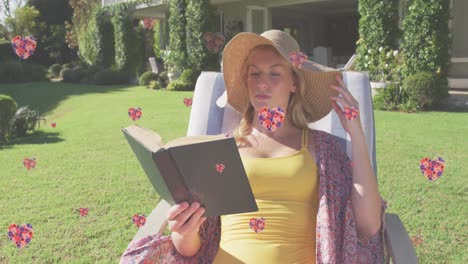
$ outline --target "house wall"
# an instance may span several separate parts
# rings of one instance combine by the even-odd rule
[[[451,23],[452,33],[452,65],[451,70],[450,77],[455,78],[468,78],[468,15],[467,17],[468,9],[468,1],[464,0],[452,0],[452,16],[453,18]]]

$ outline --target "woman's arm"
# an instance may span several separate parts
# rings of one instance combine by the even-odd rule
[[[378,190],[377,181],[372,168],[368,153],[368,149],[365,139],[364,132],[361,130],[354,133],[350,134],[352,147],[352,182],[351,201],[358,235],[362,237],[369,237],[374,235],[380,230],[382,221],[381,216],[382,209],[381,202],[381,197]]]

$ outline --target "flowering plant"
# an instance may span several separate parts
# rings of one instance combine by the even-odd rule
[[[401,65],[401,61],[399,52],[390,48],[386,47],[380,47],[376,50],[369,49],[365,52],[364,61],[364,70],[367,70],[369,73],[369,77],[371,81],[380,82],[398,82],[402,79],[400,77]]]

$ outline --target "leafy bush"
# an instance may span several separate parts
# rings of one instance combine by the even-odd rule
[[[7,62],[0,62],[0,83],[26,82],[46,81],[46,74],[47,70],[44,66],[37,64],[22,62],[9,61]]]
[[[159,79],[158,75],[157,74],[152,72],[153,71],[147,71],[140,76],[139,81],[139,85],[144,86],[145,86],[149,85],[151,81],[155,81]]]
[[[168,71],[164,71],[159,74],[159,80],[162,87],[167,87],[169,81],[168,76]]]
[[[401,102],[402,98],[402,94],[398,85],[394,83],[390,83],[384,88],[378,90],[377,94],[373,97],[373,101],[374,109],[383,110],[394,110],[398,108],[398,106]]]
[[[403,87],[408,96],[408,100],[413,101],[418,109],[426,109],[432,106],[437,95],[437,75],[429,72],[419,72],[419,73],[412,75],[405,79],[403,83]]]
[[[39,114],[37,110],[32,110],[27,106],[23,106],[18,109],[15,114],[10,123],[10,127],[12,134],[18,137],[22,137],[26,136],[29,131],[33,131],[39,119]]]
[[[368,71],[371,80],[377,80],[379,79],[378,75],[382,72],[381,66],[386,64],[381,61],[380,52],[383,50],[397,50],[397,41],[400,34],[398,27],[398,8],[399,0],[388,0],[384,1],[380,0],[360,0],[359,2],[358,11],[360,15],[359,24],[359,34],[360,38],[357,43],[357,66],[358,70]]]
[[[0,94],[0,142],[8,140],[10,135],[10,122],[13,117],[14,116],[17,109],[17,105],[15,100],[9,96]]]
[[[124,84],[128,84],[129,81],[128,74],[108,69],[105,69],[98,72],[95,77],[95,84],[98,85],[109,85]]]
[[[50,66],[48,72],[49,70],[49,73],[53,75],[55,77],[59,77],[61,69],[61,65],[59,64],[54,64]]]
[[[403,77],[407,78],[419,72],[428,72],[436,74],[436,91],[437,99],[441,99],[448,95],[448,77],[450,65],[450,37],[449,37],[450,1],[442,0],[412,0],[408,9],[408,13],[403,20],[402,27],[404,33],[402,40],[401,47],[404,62],[402,70]]]
[[[158,81],[152,80],[154,81],[150,81],[148,88],[156,90],[160,90],[162,87],[159,81]]]

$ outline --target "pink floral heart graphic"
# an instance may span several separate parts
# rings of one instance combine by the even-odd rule
[[[423,174],[428,180],[433,181],[437,180],[442,174],[445,168],[445,162],[440,156],[436,159],[432,160],[426,157],[420,160],[420,168]]]
[[[18,248],[22,248],[28,245],[30,242],[33,236],[33,227],[29,224],[18,225],[16,224],[11,224],[9,227],[8,231],[8,235],[10,239]]]
[[[225,168],[225,165],[221,163],[217,163],[216,166],[216,170],[219,172],[217,173],[222,173]]]
[[[36,164],[36,160],[34,157],[30,159],[28,158],[24,158],[23,160],[23,164],[26,169],[31,170],[29,169],[35,168]]]
[[[191,106],[193,101],[192,98],[184,98],[183,103],[184,101],[185,106],[189,107],[190,106]]]
[[[274,132],[277,128],[281,126],[283,121],[284,121],[285,114],[283,110],[279,107],[276,107],[272,109],[265,107],[259,111],[258,116],[259,119],[261,123],[264,127],[270,131]]]
[[[134,216],[133,214],[132,220],[133,224],[134,224],[139,228],[144,225],[145,225],[146,221],[146,216],[142,214],[143,215],[136,214]]]
[[[78,209],[80,216],[81,216],[83,217],[88,215],[89,209],[87,208],[80,208]]]
[[[222,33],[218,32],[215,33],[211,32],[205,32],[203,36],[206,48],[210,51],[214,53],[218,53],[219,52],[223,49],[226,39],[224,35]]]
[[[359,110],[354,107],[345,106],[343,111],[343,115],[345,115],[348,120],[352,120],[356,118],[357,118]]]
[[[15,36],[11,41],[14,52],[22,59],[26,59],[31,56],[35,52],[37,45],[36,39],[32,36],[20,37],[22,36]]]
[[[52,123],[51,125],[54,129],[56,127],[56,123]]]
[[[258,233],[264,230],[265,226],[265,220],[262,216],[261,218],[251,218],[249,222],[250,228],[257,233]]]
[[[142,109],[138,107],[139,108],[133,108],[133,107],[128,109],[128,114],[130,118],[134,121],[137,119],[140,119],[142,115]]]

